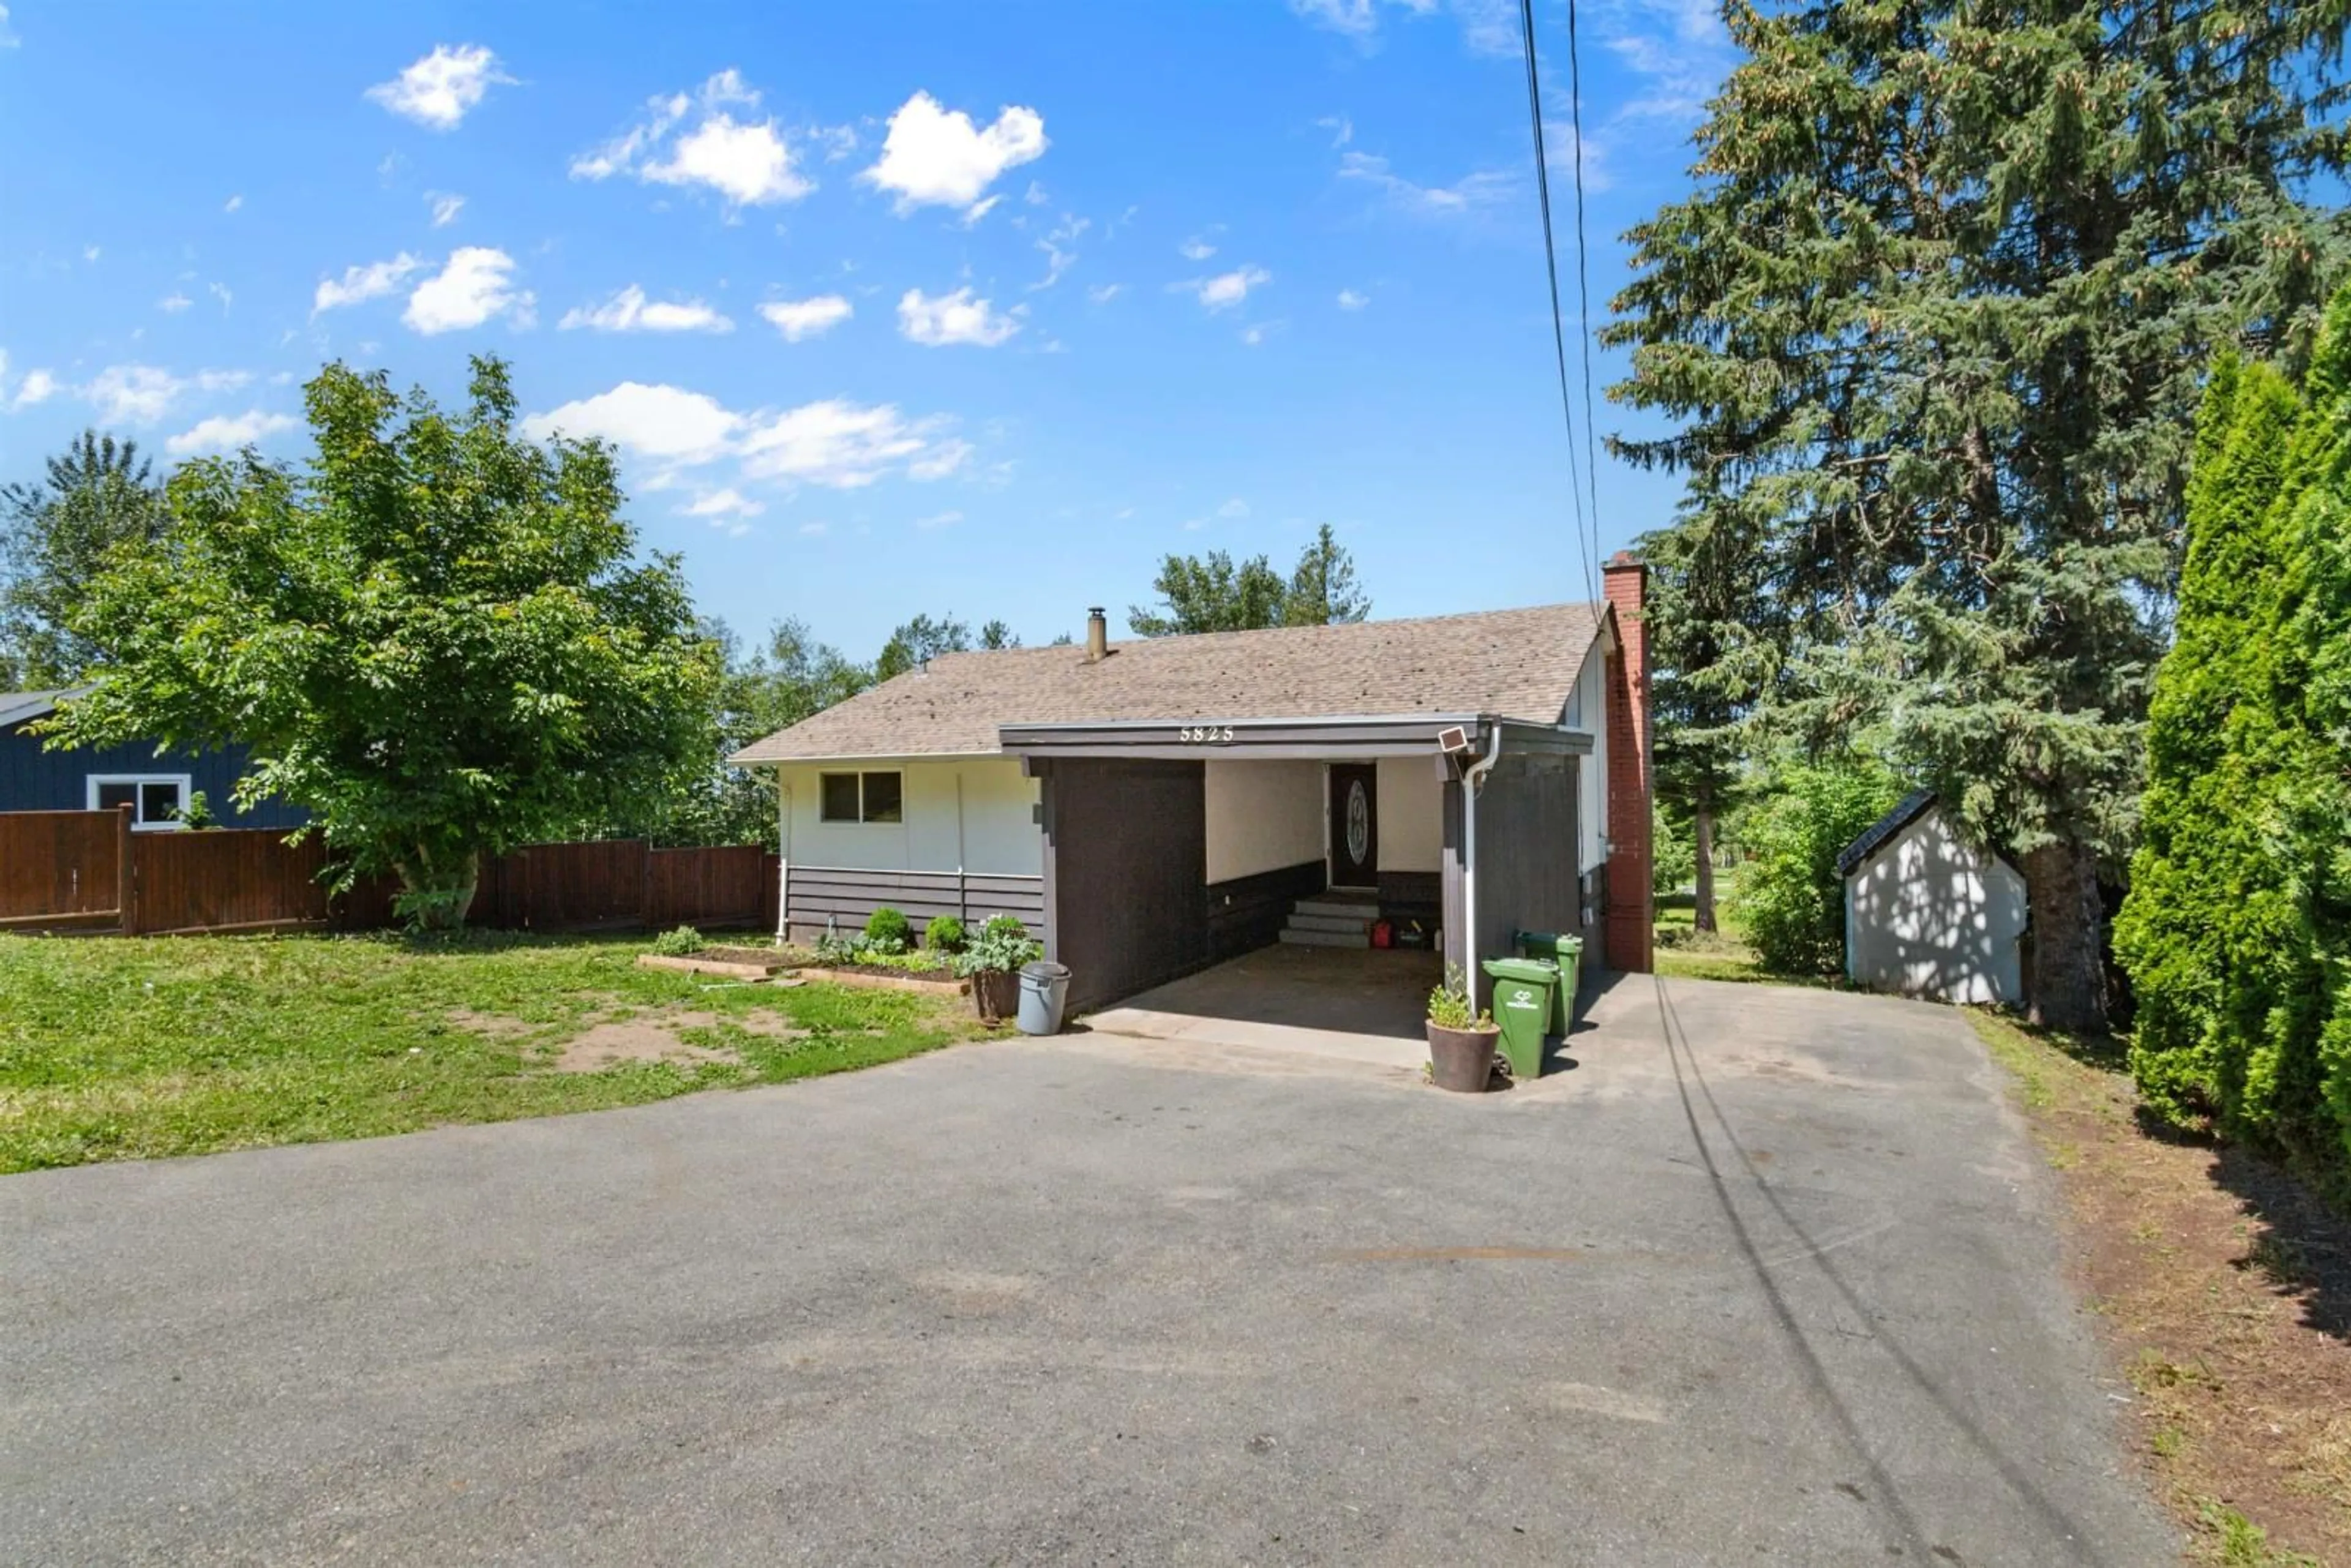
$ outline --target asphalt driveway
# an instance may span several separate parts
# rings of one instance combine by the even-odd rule
[[[1641,979],[1619,981],[1574,1042],[1575,1070],[1502,1097],[1448,1097],[1375,1068],[1103,1038],[971,1046],[863,1073],[593,1115],[0,1180],[0,1560],[15,1563],[2159,1563],[2179,1552],[2117,1447],[2120,1387],[2102,1379],[2083,1314],[2061,1283],[2049,1186],[1964,1019],[1896,1000]]]

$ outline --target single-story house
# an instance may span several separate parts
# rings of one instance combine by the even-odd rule
[[[138,741],[110,747],[48,749],[29,727],[50,715],[73,689],[0,693],[0,811],[110,810],[130,807],[136,831],[176,831],[192,795],[200,791],[219,826],[240,828],[293,828],[308,820],[301,810],[272,800],[249,811],[237,810],[231,795],[235,784],[250,767],[249,750],[242,746],[190,753],[160,752],[154,742]]]
[[[933,915],[1019,915],[1072,973],[1071,1004],[1094,1007],[1274,942],[1362,946],[1382,924],[1395,942],[1433,945],[1485,988],[1476,960],[1510,952],[1518,928],[1583,934],[1589,967],[1647,968],[1651,951],[1647,676],[1640,612],[1646,569],[1622,555],[1609,565],[1607,601],[1431,618],[1111,642],[1098,609],[1082,644],[946,654],[741,750],[735,764],[776,769],[779,797],[782,934],[801,940],[891,904],[921,925]]]
[[[1850,978],[1868,988],[1958,1003],[2013,1004],[2023,1001],[2023,944],[2030,914],[2025,878],[2005,857],[1968,845],[1928,791],[1912,792],[1846,847],[1836,862],[1844,893],[1846,967]]]

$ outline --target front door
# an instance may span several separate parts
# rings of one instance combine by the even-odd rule
[[[1330,790],[1329,821],[1331,882],[1333,886],[1376,887],[1378,881],[1376,790],[1376,768],[1362,764],[1332,764],[1329,769]]]

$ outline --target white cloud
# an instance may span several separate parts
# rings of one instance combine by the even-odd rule
[[[914,527],[918,529],[927,531],[948,528],[964,520],[964,514],[958,510],[947,510],[914,519]]]
[[[1217,508],[1217,516],[1221,518],[1231,520],[1245,518],[1250,515],[1250,508],[1244,499],[1235,497],[1228,500]]]
[[[967,345],[987,347],[1001,345],[1019,330],[1021,306],[1009,312],[997,312],[989,300],[976,298],[968,285],[950,294],[934,297],[912,287],[902,297],[897,309],[901,334],[910,340],[926,346]]]
[[[456,129],[467,112],[481,102],[492,85],[512,85],[516,79],[501,72],[496,57],[485,46],[438,46],[405,68],[394,79],[367,89],[364,96],[393,113],[438,131]]]
[[[1518,193],[1518,180],[1510,172],[1500,171],[1474,172],[1451,186],[1423,186],[1393,172],[1386,158],[1351,151],[1341,155],[1340,177],[1364,182],[1383,191],[1399,206],[1420,214],[1438,216],[1458,215],[1513,200]]]
[[[698,494],[689,515],[749,515],[740,486],[747,482],[858,489],[895,473],[914,479],[941,478],[958,470],[972,454],[971,444],[947,434],[951,422],[943,418],[909,418],[893,404],[867,405],[836,398],[777,412],[737,413],[706,395],[673,386],[629,382],[606,392],[526,418],[521,432],[536,441],[556,434],[604,439],[651,467],[632,482],[643,491],[691,483]],[[683,477],[686,471],[732,464],[734,486]]]
[[[1030,180],[1022,200],[1029,205],[1042,205],[1047,204],[1050,198],[1044,187],[1038,181]]]
[[[735,106],[757,108],[761,97],[731,68],[708,78],[695,95],[679,93],[649,100],[647,117],[603,146],[574,159],[569,170],[574,179],[599,180],[627,173],[645,183],[705,186],[720,193],[735,206],[796,201],[815,188],[795,167],[794,152],[773,119],[738,120],[729,110]]]
[[[1656,120],[1678,125],[1695,123],[1738,57],[1712,0],[1633,0],[1628,4],[1611,7],[1599,19],[1601,42],[1646,84],[1646,89],[1622,105],[1611,122]],[[1650,19],[1662,24],[1662,28],[1640,26]]]
[[[1037,283],[1028,286],[1030,293],[1052,287],[1079,258],[1072,246],[1092,225],[1090,220],[1065,214],[1058,225],[1037,242],[1037,247],[1047,255],[1049,266],[1048,274]]]
[[[1173,287],[1192,292],[1206,308],[1219,310],[1243,303],[1251,290],[1271,282],[1271,274],[1260,267],[1249,265],[1211,277],[1191,280]]]
[[[26,373],[10,405],[13,410],[33,406],[47,401],[61,388],[51,371],[37,368]]]
[[[1178,247],[1179,254],[1186,259],[1196,262],[1205,261],[1217,254],[1217,246],[1197,235],[1187,240]]]
[[[240,210],[245,199],[241,193],[231,195],[224,204],[223,211],[226,214],[235,214]]]
[[[936,422],[907,421],[894,405],[865,406],[835,398],[789,410],[758,425],[742,440],[744,468],[748,476],[840,488],[862,488],[903,465],[916,478],[925,465],[940,462],[945,449],[932,435]],[[950,442],[956,450],[946,471],[959,464],[969,447]]]
[[[733,321],[697,298],[678,302],[648,302],[643,288],[632,283],[594,308],[580,308],[568,312],[559,321],[559,329],[583,328],[610,332],[648,331],[656,332],[699,331],[723,333],[733,330]]]
[[[1267,322],[1254,323],[1243,329],[1239,334],[1240,340],[1244,345],[1254,348],[1261,345],[1273,336],[1283,330],[1287,324],[1286,320],[1276,320]]]
[[[765,514],[765,504],[747,498],[733,487],[726,487],[702,493],[682,511],[684,516],[708,518],[714,527],[723,526],[729,517],[751,517]]]
[[[190,383],[159,368],[136,364],[108,367],[79,390],[82,396],[97,407],[103,421],[147,423],[160,418],[187,388]]]
[[[14,48],[20,46],[21,40],[10,26],[8,5],[0,5],[0,48]]]
[[[220,301],[225,312],[232,306],[234,298],[230,289],[224,284],[217,282],[207,284],[207,292]]]
[[[961,222],[962,227],[972,228],[1003,200],[1002,194],[992,194],[967,208]]]
[[[202,421],[189,430],[166,439],[166,449],[173,456],[184,456],[205,451],[231,451],[250,444],[268,435],[297,427],[298,421],[289,416],[254,410],[235,417],[214,416]]]
[[[830,532],[831,525],[828,521],[818,520],[801,524],[798,531],[804,537],[820,537]]]
[[[85,263],[93,264],[99,261],[102,254],[101,247],[95,244],[85,245],[82,254]]]
[[[1343,288],[1336,297],[1336,304],[1342,310],[1354,311],[1364,309],[1371,301],[1368,296],[1352,288]]]
[[[1040,114],[1027,107],[1007,106],[983,131],[964,110],[947,110],[925,91],[917,91],[891,117],[881,159],[858,177],[866,183],[895,193],[900,213],[925,204],[970,208],[1003,172],[1040,157],[1049,145]]]
[[[1461,26],[1464,42],[1473,53],[1487,55],[1518,54],[1521,42],[1518,6],[1510,0],[1289,0],[1292,13],[1327,29],[1346,36],[1366,49],[1374,47],[1384,11],[1399,11],[1418,18],[1449,12]]]
[[[469,246],[456,249],[441,272],[421,282],[412,294],[402,319],[413,330],[428,335],[476,327],[503,314],[517,327],[528,327],[535,320],[533,294],[511,287],[515,263],[504,251],[487,247]]]
[[[1090,287],[1087,291],[1088,299],[1094,304],[1105,304],[1120,296],[1124,290],[1125,285],[1119,283],[1110,283]]]
[[[340,279],[322,278],[315,290],[312,314],[352,305],[392,293],[413,273],[426,265],[424,259],[403,252],[389,260],[347,267]]]
[[[745,421],[706,395],[666,385],[624,382],[602,394],[562,405],[547,413],[530,416],[522,423],[523,434],[538,441],[559,433],[576,438],[598,438],[641,456],[686,464],[705,463],[725,455]]]
[[[193,302],[184,293],[175,289],[172,294],[157,301],[157,308],[166,313],[175,314],[189,308]]]
[[[431,208],[431,226],[437,228],[446,226],[455,221],[465,205],[466,198],[459,194],[427,192],[424,196]]]
[[[1332,135],[1332,146],[1335,149],[1343,147],[1353,139],[1353,128],[1351,118],[1342,114],[1319,118],[1315,122],[1318,127],[1331,131]]]
[[[758,311],[787,340],[796,342],[824,333],[853,315],[853,308],[847,298],[839,295],[825,295],[800,300],[773,300],[759,305]]]

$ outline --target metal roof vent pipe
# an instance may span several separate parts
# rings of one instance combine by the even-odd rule
[[[1086,647],[1086,658],[1088,663],[1098,663],[1106,658],[1109,651],[1108,645],[1106,614],[1103,607],[1091,607],[1088,612]]]

